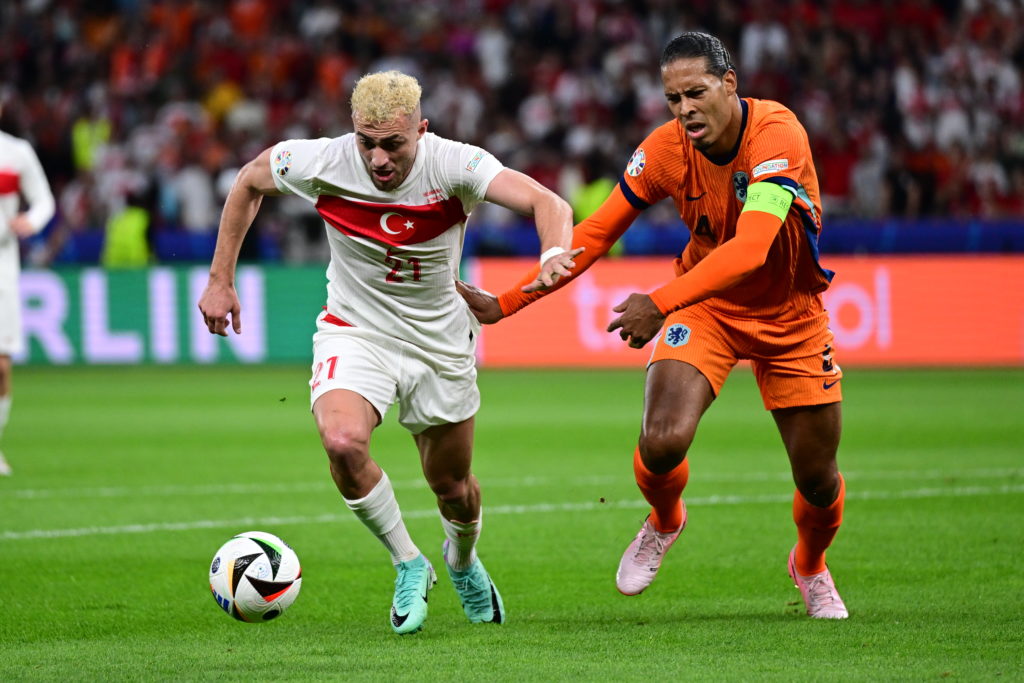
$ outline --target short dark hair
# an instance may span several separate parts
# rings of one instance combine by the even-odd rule
[[[663,67],[679,59],[702,57],[706,59],[706,71],[720,78],[730,69],[734,69],[730,54],[718,38],[706,33],[693,31],[684,33],[671,40],[664,48],[659,66]]]

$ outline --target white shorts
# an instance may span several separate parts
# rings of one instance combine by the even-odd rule
[[[0,282],[0,355],[17,355],[23,351],[24,343],[22,332],[19,295],[17,286],[9,286],[4,282]]]
[[[382,420],[391,405],[397,400],[400,404],[399,423],[413,434],[418,434],[431,426],[460,422],[474,416],[479,409],[480,397],[476,382],[475,356],[471,353],[462,358],[455,358],[430,355],[418,347],[373,331],[337,325],[323,321],[324,313],[317,318],[317,331],[314,335],[310,406],[326,392],[337,389],[350,390],[364,397],[376,409]]]

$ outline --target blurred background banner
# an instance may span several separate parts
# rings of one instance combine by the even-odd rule
[[[207,283],[208,267],[179,268],[165,267],[125,271],[117,271],[94,268],[24,271],[21,277],[23,318],[28,350],[14,362],[36,364],[241,363],[258,363],[266,361],[309,362],[314,322],[324,298],[325,274],[323,267],[271,267],[243,266],[238,271],[236,287],[242,302],[243,335],[230,334],[226,341],[209,333],[195,303]]]
[[[309,361],[314,321],[324,297],[325,276],[323,267],[241,267],[236,284],[242,303],[243,334],[224,340],[209,334],[195,304],[207,280],[207,267],[157,267],[129,272],[94,268],[25,271],[21,278],[27,353],[15,361],[32,364],[245,363]],[[838,273],[824,300],[831,314],[838,358],[843,365],[952,366],[993,366],[1024,365],[1024,256],[895,256],[869,258],[825,257],[825,264]],[[632,258],[603,260],[566,289],[483,331],[478,352],[480,363],[488,367],[607,367],[644,367],[651,349],[629,350],[616,335],[605,332],[614,306],[631,293],[651,291],[673,275],[669,258]],[[470,280],[497,294],[515,282],[535,263],[535,259],[487,259],[472,260],[466,272]]]
[[[837,360],[843,365],[951,366],[1024,365],[1024,257],[974,256],[927,257],[823,257],[824,264],[838,273],[824,297],[836,341]],[[644,366],[651,349],[631,350],[616,335],[605,332],[615,306],[633,292],[649,292],[673,276],[670,259],[631,259],[602,261],[565,290],[540,301],[482,333],[480,357],[485,366]],[[498,294],[516,281],[534,264],[533,260],[492,259],[479,262],[473,275],[481,287]]]

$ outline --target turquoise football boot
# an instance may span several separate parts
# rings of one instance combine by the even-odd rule
[[[436,583],[436,573],[428,560],[421,553],[417,558],[396,565],[397,574],[395,582],[395,590],[390,618],[393,630],[400,635],[418,632],[422,627],[427,615],[428,592]]]
[[[445,560],[445,565],[465,612],[471,623],[488,623],[503,624],[506,618],[502,600],[494,584],[478,557],[470,567],[462,571],[454,570]],[[445,557],[449,542],[445,541],[442,551]]]

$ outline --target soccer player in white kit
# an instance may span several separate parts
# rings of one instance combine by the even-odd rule
[[[502,599],[474,550],[481,528],[480,487],[471,470],[474,417],[479,405],[474,352],[479,325],[455,287],[467,217],[478,203],[486,200],[535,218],[541,245],[542,276],[549,285],[572,269],[572,210],[562,199],[526,175],[506,168],[485,150],[429,134],[420,109],[421,88],[413,77],[391,70],[364,76],[356,85],[351,98],[354,133],[331,139],[283,141],[261,153],[241,170],[225,203],[209,283],[198,304],[211,332],[226,336],[229,321],[236,334],[241,332],[240,305],[233,284],[240,245],[265,195],[294,194],[313,203],[325,222],[332,256],[327,271],[327,305],[317,318],[310,388],[312,410],[335,482],[348,507],[386,547],[397,570],[390,625],[399,635],[420,631],[427,614],[427,593],[436,581],[435,570],[407,533],[389,478],[368,452],[371,433],[394,402],[399,402],[399,422],[413,435],[427,482],[436,496],[445,538],[441,554],[469,621],[501,623],[506,619]]]
[[[55,201],[38,157],[28,142],[0,131],[0,438],[8,421],[12,402],[12,356],[21,352],[24,344],[20,313],[19,279],[20,269],[19,238],[28,237],[42,230],[55,214]],[[0,450],[0,475],[10,475],[13,471]],[[20,211],[22,196],[28,205],[27,211]],[[3,104],[0,99],[0,111]]]

